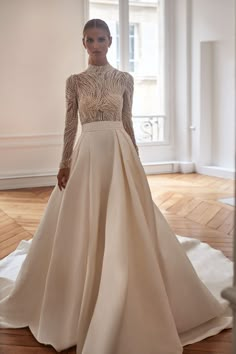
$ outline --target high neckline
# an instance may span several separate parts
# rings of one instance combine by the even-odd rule
[[[114,68],[108,63],[107,63],[103,65],[100,65],[88,64],[88,66],[87,70],[93,72],[105,72],[110,70]]]

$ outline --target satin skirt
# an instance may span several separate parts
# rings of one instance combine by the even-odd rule
[[[62,191],[56,186],[52,193],[37,231],[31,242],[21,242],[18,249],[0,262],[0,327],[11,328],[28,327],[40,343],[51,344],[58,352],[75,345],[78,354],[181,354],[183,345],[198,341],[232,326],[232,316],[227,304],[220,296],[220,291],[232,283],[232,263],[221,253],[198,241],[176,236],[153,201],[145,173],[129,135],[125,131],[121,122],[102,122],[85,123],[73,153],[70,176],[66,188]]]

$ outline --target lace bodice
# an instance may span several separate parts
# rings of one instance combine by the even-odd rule
[[[66,116],[64,136],[64,144],[62,158],[59,168],[70,167],[72,153],[78,126],[78,112],[81,124],[102,120],[107,121],[122,121],[125,129],[129,135],[138,153],[138,148],[136,144],[133,128],[132,119],[133,80],[133,78],[129,73],[120,71],[114,68],[109,64],[100,66],[90,65],[83,73],[71,75],[66,81]]]

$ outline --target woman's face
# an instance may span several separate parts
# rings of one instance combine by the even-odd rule
[[[83,44],[93,62],[100,62],[104,59],[106,58],[107,51],[111,44],[112,40],[112,38],[108,36],[108,33],[104,30],[100,28],[91,28],[87,30],[86,29],[83,40]]]

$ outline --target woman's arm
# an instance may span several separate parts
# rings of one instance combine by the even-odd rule
[[[123,100],[122,119],[124,128],[129,135],[132,141],[137,152],[137,154],[139,154],[138,150],[138,146],[137,146],[134,133],[132,119],[132,106],[133,98],[134,82],[133,78],[130,74],[126,73],[127,77],[125,91],[123,95]]]
[[[74,75],[71,75],[66,81],[66,114],[64,134],[64,144],[61,162],[60,163],[60,168],[57,176],[59,189],[61,190],[66,187],[67,182],[69,178],[72,153],[78,125],[78,104],[76,84]]]
[[[77,131],[78,123],[78,107],[77,90],[75,78],[75,75],[71,75],[66,81],[66,114],[64,134],[64,144],[61,162],[60,163],[60,168],[69,168],[71,164],[71,158],[74,144]]]

